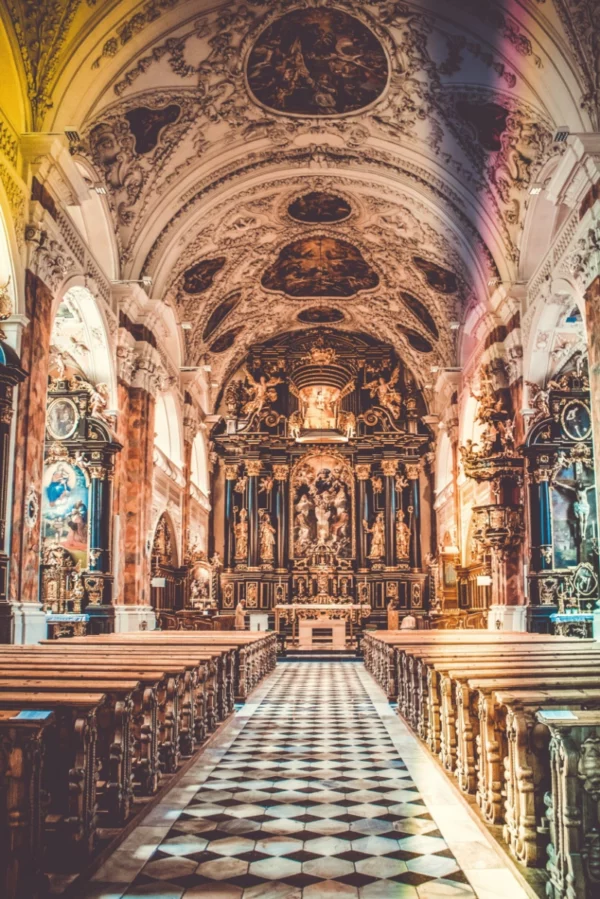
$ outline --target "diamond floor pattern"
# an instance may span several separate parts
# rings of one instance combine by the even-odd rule
[[[361,899],[425,899],[476,896],[438,829],[360,679],[356,664],[326,663],[282,663],[271,687],[190,801],[124,893],[105,894],[170,899],[213,897],[223,899],[326,899],[333,896]],[[100,882],[95,895],[102,896]]]

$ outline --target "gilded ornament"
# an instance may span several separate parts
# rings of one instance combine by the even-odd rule
[[[371,466],[372,465],[360,463],[355,466],[356,477],[360,481],[364,481],[368,480],[370,476]]]
[[[413,464],[409,463],[406,466],[406,476],[409,481],[414,481],[419,479],[420,473],[420,463]]]
[[[289,465],[273,465],[273,474],[276,481],[284,482],[288,479],[289,469]]]
[[[248,476],[253,477],[257,477],[261,470],[262,466],[262,462],[259,460],[247,460],[245,463]]]
[[[239,464],[227,464],[224,466],[225,476],[226,480],[236,480],[238,476]]]
[[[383,460],[381,464],[383,472],[386,477],[392,477],[396,474],[398,466],[398,460]]]
[[[399,392],[394,388],[399,379],[400,371],[400,367],[398,364],[387,381],[384,376],[380,374],[373,380],[364,384],[362,389],[368,390],[372,399],[376,399],[378,404],[383,408],[390,413],[393,419],[400,418],[402,398]]]

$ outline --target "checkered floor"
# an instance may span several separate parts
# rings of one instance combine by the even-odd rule
[[[421,899],[476,896],[437,828],[364,687],[356,664],[325,662],[280,664],[269,690],[183,811],[131,884],[120,895],[172,899],[208,897],[223,899],[324,899],[331,897],[355,897],[359,899]]]

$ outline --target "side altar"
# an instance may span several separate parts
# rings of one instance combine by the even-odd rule
[[[219,419],[211,433],[215,471],[215,546],[210,548],[224,560],[219,579],[219,606],[225,612],[243,603],[247,612],[267,611],[275,627],[294,631],[294,638],[326,621],[339,640],[341,625],[348,630],[348,640],[368,619],[371,626],[386,626],[388,606],[418,617],[428,613],[430,573],[424,561],[431,557],[434,532],[431,520],[432,473],[428,461],[434,436],[427,421],[427,407],[411,371],[388,344],[322,327],[288,335],[251,347],[245,362],[226,384],[218,409]]]

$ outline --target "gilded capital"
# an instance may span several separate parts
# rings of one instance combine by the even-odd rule
[[[550,468],[541,467],[534,470],[533,475],[534,483],[539,484],[543,482],[549,482],[552,478],[553,474],[553,470]]]
[[[259,460],[246,460],[245,464],[246,466],[247,474],[252,477],[254,476],[258,476],[262,467],[262,462]]]
[[[356,476],[359,481],[365,481],[369,479],[371,467],[370,464],[358,464],[355,466]]]
[[[393,477],[397,473],[398,465],[398,460],[392,459],[394,460],[383,460],[381,464],[384,475],[388,477]]]
[[[289,466],[284,464],[273,465],[273,474],[276,481],[286,481],[288,477],[289,471]]]
[[[239,466],[236,462],[236,464],[227,464],[224,466],[225,476],[226,480],[236,480],[238,475],[238,470]]]
[[[415,464],[406,464],[406,475],[409,480],[418,480],[420,473],[420,467],[419,462]]]

